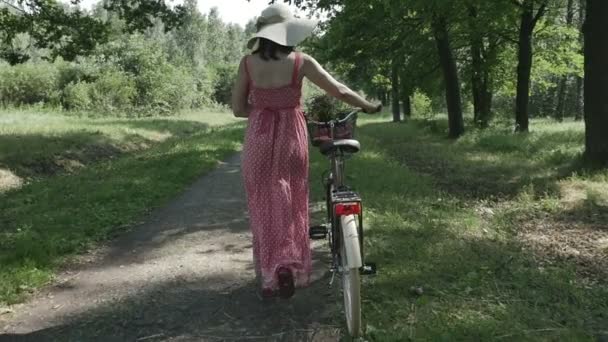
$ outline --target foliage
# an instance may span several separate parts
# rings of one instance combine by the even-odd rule
[[[161,114],[173,114],[181,110],[229,104],[232,85],[236,74],[236,66],[244,51],[245,43],[244,30],[238,26],[223,24],[216,9],[205,15],[198,11],[196,1],[190,0],[180,9],[183,20],[180,26],[173,28],[160,18],[148,23],[138,22],[137,32],[132,33],[135,23],[124,17],[124,13],[114,9],[97,7],[90,16],[110,26],[109,42],[99,41],[94,48],[69,62],[60,57],[51,63],[42,61],[33,54],[29,57],[32,62],[12,68],[5,64],[0,67],[4,76],[0,81],[4,90],[1,103],[6,106],[15,106],[39,103],[49,106],[60,105],[69,110],[94,110],[112,113],[126,112],[147,115],[152,113]],[[33,50],[41,56],[45,55],[44,50]]]
[[[80,82],[76,83],[70,82],[64,87],[62,99],[62,103],[63,107],[69,110],[83,111],[87,110],[92,109],[93,102],[91,98],[92,88],[91,84],[86,82]]]
[[[23,105],[46,104],[54,105],[59,102],[60,92],[58,88],[58,71],[54,64],[46,62],[37,64],[27,63],[14,66],[10,66],[6,64],[0,64],[0,102],[4,105]]]
[[[232,88],[236,79],[237,73],[237,65],[233,64],[226,64],[215,67],[215,75],[214,90],[213,99],[218,103],[228,104],[232,102],[231,101]]]
[[[0,45],[3,56],[12,64],[17,64],[29,58],[21,51],[15,51],[12,47],[13,41],[18,34],[27,33],[34,39],[34,43],[37,48],[50,49],[52,59],[60,56],[67,60],[73,60],[78,56],[86,55],[93,51],[98,44],[102,44],[108,41],[110,30],[110,23],[89,15],[77,7],[62,6],[57,0],[39,0],[35,1],[15,0],[3,0],[0,9]],[[183,6],[177,6],[174,10],[162,1],[132,0],[109,0],[103,2],[106,9],[118,14],[126,23],[126,28],[129,32],[142,31],[154,25],[154,20],[158,19],[162,21],[168,29],[179,25],[183,10]],[[72,4],[78,4],[80,0],[74,0]]]
[[[431,118],[434,114],[432,106],[432,102],[430,98],[426,95],[419,91],[415,91],[412,97],[412,107],[413,115],[417,117],[424,118]]]
[[[92,105],[102,111],[106,111],[110,112],[127,109],[133,104],[133,100],[136,95],[136,82],[130,75],[123,71],[110,69],[103,71],[92,85],[90,93]]]
[[[307,99],[306,105],[306,109],[308,114],[314,120],[320,122],[327,122],[333,119],[339,118],[341,114],[344,114],[348,109],[346,105],[342,102],[328,95],[324,94],[319,94],[311,97]]]

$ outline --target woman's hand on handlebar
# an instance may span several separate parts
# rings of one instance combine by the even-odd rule
[[[362,111],[367,114],[371,114],[378,113],[382,110],[383,107],[382,104],[375,105],[371,104],[369,104],[371,105],[365,108],[362,108]]]

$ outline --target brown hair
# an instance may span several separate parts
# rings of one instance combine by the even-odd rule
[[[294,51],[294,47],[280,45],[270,40],[263,38],[259,38],[259,44],[257,49],[252,54],[259,54],[261,58],[265,61],[269,61],[271,59],[276,60],[280,60],[276,53],[280,52],[285,54],[289,54]]]

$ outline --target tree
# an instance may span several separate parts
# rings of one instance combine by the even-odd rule
[[[583,116],[583,110],[584,106],[583,101],[583,91],[584,79],[582,75],[577,75],[576,80],[576,93],[574,102],[575,108],[575,120],[581,120]],[[579,30],[579,41],[582,48],[584,39],[583,29],[583,25],[585,20],[585,0],[579,0],[578,12]]]
[[[464,124],[462,110],[461,92],[457,66],[452,50],[447,25],[447,20],[442,14],[436,14],[433,18],[432,26],[439,55],[440,62],[444,77],[446,102],[448,110],[449,134],[450,138],[457,138],[464,133]]]
[[[558,121],[563,121],[564,111],[566,100],[565,98],[568,79],[568,75],[563,75],[560,80],[558,87],[557,106],[555,112],[555,116]],[[569,28],[573,24],[574,18],[574,0],[568,0],[567,5],[566,24]]]
[[[401,122],[401,112],[400,101],[401,97],[400,94],[399,75],[399,71],[400,65],[397,59],[393,59],[391,67],[391,94],[392,104],[393,122]]]
[[[15,64],[27,60],[27,56],[21,56],[10,50],[14,39],[19,34],[25,33],[32,37],[35,47],[51,50],[51,58],[61,57],[67,60],[73,60],[78,56],[88,54],[94,50],[97,45],[107,42],[110,29],[109,24],[97,17],[89,15],[78,8],[65,6],[54,0],[0,0],[0,35],[2,47],[0,53],[11,63]],[[118,14],[125,21],[127,28],[130,32],[141,31],[154,25],[154,20],[161,19],[164,23],[167,31],[178,25],[181,19],[182,6],[177,6],[174,11],[162,1],[136,0],[104,0],[104,7],[108,10]],[[81,0],[73,0],[72,4],[78,4]]]
[[[539,20],[546,12],[549,0],[523,0],[523,2],[517,1],[513,2],[519,7],[521,14],[519,34],[518,49],[517,84],[516,107],[516,125],[515,130],[518,132],[529,132],[529,112],[530,78],[531,74],[533,53],[532,46],[532,39],[535,28]]]
[[[587,160],[595,164],[608,165],[608,117],[608,98],[606,89],[608,89],[608,36],[605,32],[608,32],[608,1],[602,0],[586,0],[586,19],[584,28],[585,48],[585,108],[586,142],[585,156]]]

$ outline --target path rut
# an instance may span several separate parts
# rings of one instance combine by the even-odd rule
[[[239,166],[240,156],[235,155],[209,174],[201,178],[180,196],[164,207],[154,212],[142,223],[102,248],[83,257],[83,261],[69,267],[59,275],[56,283],[43,290],[26,303],[16,306],[14,315],[0,317],[0,341],[299,341],[338,341],[341,335],[340,314],[336,292],[328,287],[327,256],[323,249],[315,248],[313,286],[299,291],[291,300],[274,300],[263,302],[257,297],[244,195]]]

